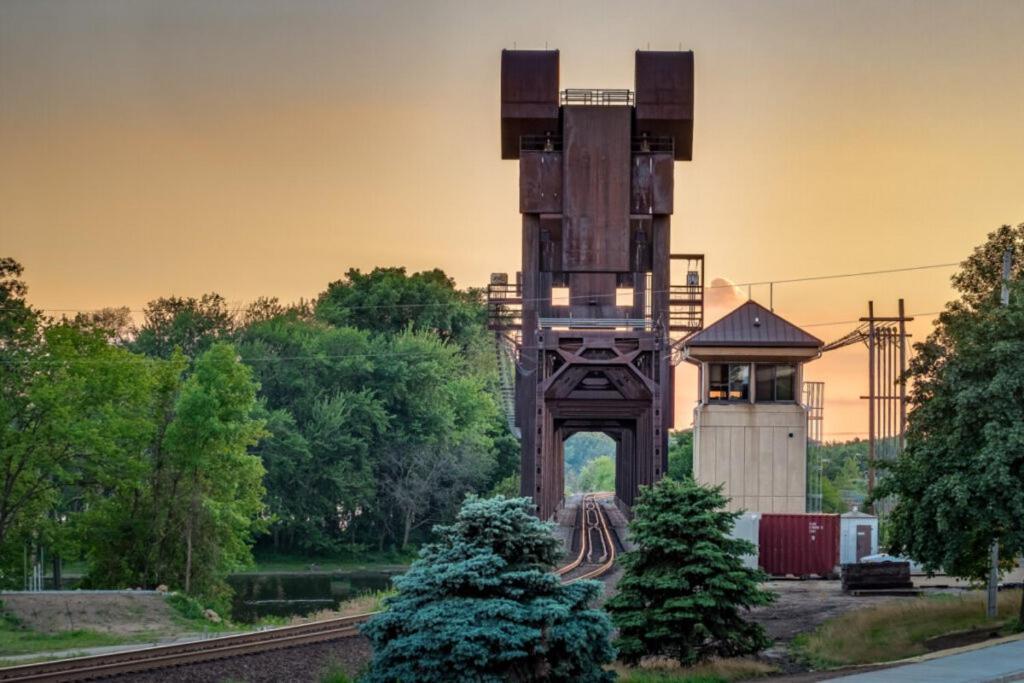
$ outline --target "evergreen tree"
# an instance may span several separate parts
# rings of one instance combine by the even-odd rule
[[[618,585],[618,594],[606,604],[620,635],[616,644],[624,661],[634,663],[647,655],[668,656],[687,666],[714,656],[730,657],[754,653],[771,644],[761,626],[742,619],[740,609],[768,603],[775,597],[759,585],[763,575],[742,565],[741,555],[754,552],[752,543],[728,537],[738,513],[723,511],[727,500],[718,488],[704,487],[687,478],[682,481],[664,479],[653,487],[643,489],[634,508],[635,517],[630,524],[630,535],[637,548],[623,556],[624,574]]]
[[[605,681],[614,678],[601,667],[615,656],[608,639],[611,624],[603,612],[588,607],[601,590],[598,582],[580,581],[566,586],[549,570],[559,556],[559,546],[547,525],[532,514],[530,499],[497,497],[488,499],[467,498],[453,525],[434,528],[439,541],[426,547],[407,573],[394,581],[399,593],[387,601],[388,609],[372,619],[363,629],[374,645],[374,657],[367,681]]]

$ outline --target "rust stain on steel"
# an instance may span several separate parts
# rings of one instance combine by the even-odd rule
[[[673,181],[674,161],[671,153],[642,153],[634,155],[632,160],[630,213],[636,215],[673,214]]]
[[[520,136],[543,133],[557,129],[559,112],[559,54],[557,50],[503,50],[501,62],[501,150],[503,159],[519,159]]]
[[[629,107],[601,106],[574,106],[565,108],[563,115],[564,151],[563,156],[564,196],[563,266],[566,271],[628,271],[629,180],[631,112]]]
[[[692,52],[662,52],[637,50],[635,61],[635,84],[636,120],[638,131],[656,135],[672,136],[675,143],[674,155],[676,160],[692,160],[692,146],[694,102],[694,60]]]
[[[523,151],[520,157],[520,213],[560,214],[562,210],[563,164],[561,152]]]

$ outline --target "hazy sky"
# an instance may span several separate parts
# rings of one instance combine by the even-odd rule
[[[499,57],[501,48],[559,48],[563,87],[631,87],[634,49],[693,49],[696,61],[694,161],[677,164],[673,250],[705,253],[709,276],[738,283],[959,261],[996,226],[1024,218],[1024,2],[824,2],[426,2],[322,2],[287,0],[4,0],[0,5],[0,251],[24,262],[33,304],[47,309],[81,309],[124,304],[136,309],[155,296],[217,291],[239,305],[261,294],[288,300],[313,296],[352,266],[403,265],[412,270],[442,267],[463,286],[483,284],[492,271],[516,271],[520,254],[516,164],[499,158]],[[892,313],[901,295],[911,312],[936,312],[949,297],[948,268],[913,273],[775,286],[776,311],[826,340],[843,335],[873,297],[881,314]],[[836,438],[865,431],[866,353],[851,347],[809,365],[806,377],[826,381],[825,432]],[[696,373],[679,368],[679,428],[690,424]],[[929,332],[931,315],[912,326],[917,339]],[[757,287],[752,296],[767,302],[767,287]]]

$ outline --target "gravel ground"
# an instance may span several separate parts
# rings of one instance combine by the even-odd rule
[[[369,641],[361,636],[324,643],[180,667],[174,669],[116,677],[117,681],[136,683],[224,683],[228,682],[263,683],[293,682],[298,683],[318,683],[327,671],[340,666],[348,675],[353,677],[364,669],[371,659],[372,651]]]

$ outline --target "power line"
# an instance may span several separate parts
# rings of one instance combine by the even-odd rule
[[[958,266],[960,262],[949,262],[898,268],[782,279],[720,284],[716,285],[705,285],[705,289],[739,288],[775,284],[785,284],[869,276],[943,268]],[[346,306],[345,310],[368,310],[404,309],[459,306],[474,303],[470,301],[445,301],[447,302],[373,304]],[[112,306],[98,309],[74,308],[47,308],[33,309],[41,312],[58,313],[80,313],[101,312],[105,310],[125,310],[124,307]],[[573,300],[590,300],[595,297],[588,295],[582,295],[575,297],[558,297],[556,301],[569,303]],[[222,312],[235,313],[247,311],[249,306],[220,309]],[[548,297],[536,297],[531,299],[523,299],[522,302],[548,302]],[[648,294],[670,293],[672,290],[647,290]],[[130,313],[146,313],[148,309],[126,309]],[[17,310],[11,306],[0,310]]]
[[[239,360],[245,363],[272,363],[302,361],[329,361],[362,358],[417,357],[432,358],[434,354],[417,351],[386,351],[384,352],[340,354],[325,355],[321,354],[261,357],[246,357],[240,356]],[[22,363],[46,363],[59,364],[82,363],[113,364],[127,362],[143,362],[149,360],[166,360],[133,352],[131,357],[120,359],[95,359],[91,358],[67,359],[0,359],[0,362],[11,364]],[[800,324],[799,327],[829,326],[858,323],[858,320],[809,323]],[[942,311],[910,313],[910,317],[937,315]],[[448,350],[455,347],[447,346]]]
[[[959,266],[961,262],[952,262],[948,263],[933,264],[900,268],[827,275],[765,281],[742,283],[734,285],[717,285],[713,287],[735,286],[739,287],[744,286],[762,285],[771,284],[784,284],[819,280],[836,279],[894,273],[915,271],[940,268]]]
[[[861,320],[845,320],[847,321],[824,322],[800,324],[799,327],[835,326],[849,324],[859,324]],[[944,311],[932,311],[930,312],[920,312],[906,314],[910,317],[939,315]]]

